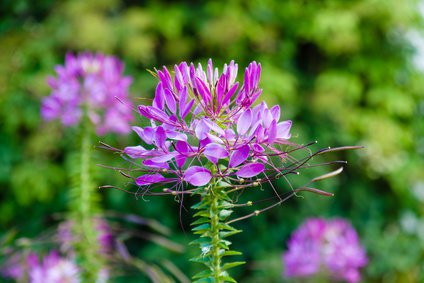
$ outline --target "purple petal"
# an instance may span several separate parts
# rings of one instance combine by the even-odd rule
[[[190,148],[188,143],[184,141],[177,141],[176,146],[175,144],[176,151],[180,153],[180,154],[187,155],[189,152],[189,148]]]
[[[165,142],[167,137],[166,134],[165,130],[160,126],[156,128],[156,130],[155,141],[156,145],[164,150],[166,150],[166,147]]]
[[[200,140],[203,140],[206,136],[206,132],[207,134],[210,130],[210,129],[206,123],[205,124],[204,120],[200,120],[197,124],[195,130],[196,137]]]
[[[155,162],[152,160],[143,160],[142,163],[145,166],[155,168],[165,169],[169,169],[169,166],[167,162]]]
[[[229,167],[233,168],[244,162],[248,157],[250,152],[250,149],[248,145],[245,145],[234,151],[233,152],[231,155],[229,162]]]
[[[171,153],[160,155],[162,156],[155,157],[151,159],[153,162],[157,163],[161,163],[166,162],[170,160],[179,154],[177,153],[179,152],[171,152]]]
[[[253,148],[254,152],[259,153],[263,153],[265,150],[262,146],[256,143],[255,142],[252,146],[252,150]]]
[[[226,77],[223,73],[218,80],[216,87],[216,96],[217,104],[218,106],[222,105],[222,98],[226,89],[227,86]],[[219,107],[217,110],[219,111]]]
[[[196,77],[195,82],[196,80],[196,83],[197,89],[202,98],[205,102],[211,102],[211,95],[209,90],[205,83],[200,79]]]
[[[182,116],[183,120],[190,111],[195,101],[195,99],[192,99],[187,105],[184,111],[183,113],[182,111],[181,118]]]
[[[183,119],[183,115],[181,115],[185,112],[187,101],[187,88],[185,87],[180,91],[179,96],[179,114]]]
[[[208,184],[212,177],[212,176],[211,172],[207,169],[199,166],[192,166],[185,171],[184,176],[184,180],[194,186],[203,186],[207,184]]]
[[[274,105],[271,109],[272,110],[270,110],[273,118],[275,121],[276,119],[277,123],[280,118],[280,106],[278,105]]]
[[[145,157],[146,154],[150,152],[150,151],[145,149],[144,147],[140,146],[130,146],[124,148],[124,153],[131,157],[132,158],[138,158]]]
[[[180,154],[176,156],[175,159],[176,165],[180,168],[184,166],[186,159],[187,159],[185,155],[182,155]]]
[[[270,144],[274,142],[277,136],[277,125],[276,120],[273,120],[268,130],[268,137],[267,142]]]
[[[163,86],[161,82],[159,82],[156,88],[155,97],[152,105],[157,108],[163,110],[164,106],[164,99]]]
[[[224,105],[229,101],[236,91],[238,87],[238,82],[236,82],[230,89],[226,94],[222,102],[222,105]]]
[[[160,174],[152,174],[150,175],[143,175],[139,177],[136,179],[136,183],[138,186],[151,185],[157,183],[159,183],[167,179]]]
[[[219,145],[214,143],[209,143],[211,144],[206,145],[204,149],[203,153],[207,159],[211,161],[213,163],[217,163],[218,159],[226,158],[229,155],[227,150],[223,147]]]
[[[246,178],[250,178],[255,176],[259,174],[264,171],[265,167],[264,164],[260,163],[249,163],[240,168],[236,173],[237,176],[239,177]]]
[[[238,120],[237,125],[237,130],[238,134],[243,135],[245,134],[251,125],[252,121],[252,113],[251,109],[249,109],[244,112],[241,115]]]
[[[263,124],[265,128],[269,128],[269,125],[270,127],[272,120],[273,122],[273,118],[271,112],[267,107],[262,113]]]
[[[284,121],[277,124],[277,138],[280,139],[290,139],[291,136],[290,131],[292,125],[292,121],[288,120],[289,121]]]
[[[165,100],[169,110],[173,113],[175,114],[176,112],[176,102],[173,94],[169,89],[165,89],[164,94]]]
[[[211,121],[205,119],[203,120],[210,129],[214,131],[218,134],[220,135],[224,135],[225,133],[226,132],[215,123]]]
[[[133,128],[132,126],[132,130],[137,133],[137,134],[144,142],[148,144],[152,144],[154,136],[154,129],[150,127],[141,128],[141,127],[134,126]]]
[[[162,122],[166,121],[169,119],[168,115],[161,110],[153,106],[148,106],[140,105],[139,104],[138,109],[141,115],[145,116],[146,118],[151,119]]]

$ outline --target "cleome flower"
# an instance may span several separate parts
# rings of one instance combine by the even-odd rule
[[[332,278],[338,280],[344,280],[351,283],[360,281],[360,268],[366,265],[367,261],[366,255],[364,250],[360,245],[357,234],[351,224],[342,219],[337,219],[327,220],[319,218],[313,218],[308,220],[295,231],[288,242],[288,251],[284,253],[283,258],[285,269],[285,277],[289,278],[294,277],[312,277],[319,274],[327,274]]]
[[[130,129],[129,123],[133,120],[131,103],[128,97],[128,89],[132,79],[123,75],[124,64],[115,57],[99,54],[83,53],[78,55],[68,54],[66,57],[64,66],[57,66],[56,71],[57,77],[48,77],[48,83],[52,90],[51,95],[45,98],[42,103],[41,113],[43,118],[47,120],[60,119],[63,125],[68,126],[72,126],[78,124],[84,116],[84,112],[87,111],[87,116],[95,126],[97,133],[101,135],[111,132],[122,134],[128,133]]]
[[[151,192],[151,189],[163,184],[172,186],[164,191],[177,194],[182,184],[189,184],[197,187],[207,185],[213,178],[218,178],[228,184],[236,184],[247,186],[263,182],[288,172],[283,172],[274,164],[277,158],[278,163],[287,159],[287,146],[292,145],[289,141],[292,121],[280,119],[281,113],[279,105],[269,108],[265,102],[252,106],[262,92],[258,85],[261,72],[261,65],[253,62],[245,69],[244,80],[241,85],[236,80],[238,65],[232,61],[224,67],[221,74],[212,64],[210,59],[205,72],[200,63],[197,68],[184,62],[174,67],[174,76],[165,68],[155,71],[159,80],[152,105],[138,105],[139,113],[150,121],[150,126],[132,128],[145,144],[127,147],[122,151],[135,162],[139,161],[136,168],[141,174],[134,180],[143,193]]]

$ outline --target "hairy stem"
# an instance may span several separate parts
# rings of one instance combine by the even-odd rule
[[[213,187],[213,185],[208,192],[210,200],[210,214],[211,220],[210,218],[212,245],[212,254],[211,252],[212,260],[212,268],[213,276],[216,282],[220,282],[221,266],[221,257],[219,253],[220,248],[219,245],[221,240],[220,236],[219,217],[219,209],[218,205],[219,197],[219,188]]]
[[[221,183],[221,179],[215,179],[209,184],[207,188],[200,188],[196,191],[201,197],[201,201],[191,208],[199,211],[194,215],[198,219],[192,224],[194,233],[201,236],[192,243],[200,245],[201,253],[198,257],[191,259],[205,265],[207,268],[193,277],[196,283],[207,282],[221,283],[226,282],[237,282],[228,274],[228,269],[245,263],[240,261],[236,262],[229,260],[224,263],[223,257],[242,255],[242,253],[230,250],[231,242],[226,239],[228,237],[241,232],[227,224],[226,222],[232,212],[233,205],[231,200],[227,195],[225,189]]]
[[[97,232],[95,228],[94,214],[96,210],[96,197],[95,186],[92,177],[92,145],[91,141],[92,131],[92,123],[86,116],[81,123],[81,139],[80,150],[77,161],[73,166],[75,166],[74,185],[72,193],[71,212],[72,210],[71,219],[74,224],[73,232],[76,237],[75,247],[78,256],[82,262],[84,282],[95,282],[102,265],[102,261],[98,255],[100,248],[97,239]]]

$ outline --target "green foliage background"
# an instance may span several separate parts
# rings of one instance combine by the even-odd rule
[[[204,63],[211,57],[217,67],[232,59],[238,62],[240,72],[252,60],[261,61],[263,97],[269,105],[281,104],[284,118],[294,120],[293,141],[300,143],[319,140],[317,147],[351,145],[365,145],[364,150],[335,157],[350,160],[343,176],[327,182],[321,187],[335,193],[335,197],[328,199],[311,195],[294,199],[271,211],[236,225],[245,232],[237,236],[234,249],[243,251],[249,264],[238,269],[236,276],[241,282],[283,282],[281,256],[288,236],[305,218],[314,216],[331,217],[340,216],[350,219],[359,232],[370,262],[363,272],[365,282],[424,282],[424,76],[413,64],[413,49],[407,34],[414,30],[423,33],[423,21],[418,12],[418,1],[376,0],[344,1],[280,1],[276,0],[224,1],[157,1],[81,0],[65,1],[43,0],[7,0],[0,3],[0,237],[13,228],[21,236],[33,237],[55,224],[54,214],[66,212],[69,184],[68,166],[75,139],[73,130],[63,129],[59,124],[42,122],[39,115],[40,99],[50,93],[44,78],[53,73],[54,65],[63,63],[65,52],[98,51],[119,56],[126,64],[126,74],[134,77],[132,92],[135,104],[153,95],[156,81],[146,70],[165,65],[170,66],[183,60]],[[189,230],[190,214],[183,211],[179,220],[180,205],[171,198],[148,198],[148,202],[134,199],[122,192],[110,190],[102,192],[102,206],[107,209],[156,219],[174,230],[173,240],[185,245],[192,240]],[[140,258],[153,261],[168,257],[188,275],[194,274],[197,266],[185,260],[197,251],[188,249],[186,254],[175,254],[149,242],[133,243],[132,249]],[[124,186],[125,178],[98,167],[98,183]],[[125,137],[106,136],[98,139],[118,147],[137,143],[136,136]],[[95,153],[98,163],[109,165],[119,164],[118,157],[100,151]],[[250,200],[264,199],[273,195],[269,187],[243,196]],[[296,184],[307,180],[309,173],[291,181]],[[277,184],[280,191],[289,190],[288,185],[282,181]]]

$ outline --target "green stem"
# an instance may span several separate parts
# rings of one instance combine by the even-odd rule
[[[92,220],[93,213],[92,200],[93,196],[92,195],[93,184],[90,171],[91,165],[91,138],[90,125],[86,125],[89,123],[84,123],[82,131],[81,152],[80,177],[80,192],[79,209],[80,207],[79,215],[81,221],[82,227],[83,236],[90,246],[96,245],[92,224],[93,218]]]
[[[212,267],[213,277],[217,283],[220,282],[221,266],[221,257],[219,253],[220,248],[220,244],[221,238],[220,239],[219,214],[219,209],[218,205],[219,197],[219,193],[218,188],[214,188],[213,185],[208,192],[210,200],[210,212],[211,220],[210,218],[212,245],[212,254],[211,252],[212,260]]]
[[[81,267],[83,267],[83,282],[95,282],[102,265],[101,258],[97,255],[100,248],[97,239],[97,233],[94,227],[95,223],[93,218],[96,207],[95,185],[92,178],[92,128],[91,121],[86,117],[82,120],[81,127],[81,142],[78,163],[78,173],[76,176],[76,185],[74,191],[71,209],[75,212],[72,217],[75,224],[74,232],[77,236],[78,241],[75,243],[77,254],[81,260]]]

